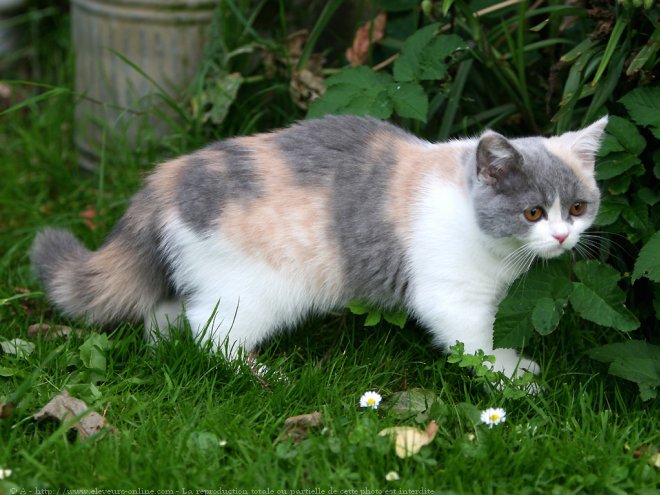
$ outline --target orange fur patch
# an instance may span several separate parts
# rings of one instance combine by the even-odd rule
[[[276,145],[269,143],[269,136],[240,138],[240,144],[250,149],[263,190],[260,197],[248,203],[229,202],[225,206],[220,221],[222,234],[238,245],[248,254],[264,260],[273,267],[279,270],[294,272],[311,283],[314,288],[326,290],[339,291],[342,285],[339,250],[335,240],[331,239],[330,192],[320,187],[304,187],[297,184],[289,165],[278,154]]]
[[[388,216],[394,224],[398,235],[408,244],[411,232],[412,222],[411,216],[413,205],[420,194],[425,182],[431,178],[436,177],[453,184],[460,188],[466,188],[465,179],[461,156],[466,146],[456,143],[426,144],[422,142],[417,142],[400,139],[395,143],[396,165],[390,180],[388,195]],[[393,139],[389,135],[387,139]]]

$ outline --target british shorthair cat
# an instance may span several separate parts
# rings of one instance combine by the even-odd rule
[[[275,132],[224,140],[158,166],[132,200],[128,209],[99,251],[91,252],[67,231],[47,229],[37,235],[31,253],[33,266],[53,303],[67,315],[102,324],[143,318],[147,336],[167,335],[167,326],[185,316],[199,341],[210,340],[217,351],[227,348],[232,357],[239,348],[249,350],[277,331],[294,325],[307,315],[342,307],[357,297],[384,307],[404,306],[430,333],[434,343],[445,348],[460,340],[470,354],[480,349],[496,357],[495,368],[511,376],[525,369],[538,374],[539,366],[511,349],[494,349],[492,329],[497,307],[510,284],[538,258],[552,258],[572,249],[596,217],[600,196],[594,176],[595,155],[608,120],[606,116],[583,130],[552,137],[507,138],[489,130],[477,138],[438,143],[426,142],[389,123],[366,117],[333,116],[305,121]]]

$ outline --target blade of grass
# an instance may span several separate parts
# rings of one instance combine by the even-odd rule
[[[316,42],[338,8],[342,4],[344,0],[330,0],[325,6],[313,28],[307,41],[305,44],[303,51],[296,67],[296,70],[302,70],[306,65],[314,49]]]
[[[181,107],[158,82],[154,79],[141,68],[125,56],[112,48],[108,48],[106,49],[116,56],[148,81],[158,90],[157,94],[171,109],[175,111],[184,122],[189,120],[189,117],[186,111],[181,108]]]
[[[439,140],[443,141],[447,139],[454,121],[465,85],[471,70],[474,60],[469,59],[460,63],[459,67],[447,99],[448,101],[443,117],[438,134]]]
[[[21,109],[47,99],[64,94],[68,94],[71,92],[66,88],[57,87],[49,90],[43,93],[33,96],[14,105],[1,112],[0,111],[0,116],[8,115]]]
[[[591,85],[595,87],[608,66],[613,55],[616,49],[619,45],[619,41],[625,29],[628,24],[628,20],[622,17],[618,17],[609,39],[602,59]]]

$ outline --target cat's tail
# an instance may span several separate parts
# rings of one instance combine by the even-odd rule
[[[34,272],[44,285],[49,299],[64,313],[69,316],[83,318],[90,322],[104,325],[122,320],[136,320],[148,314],[168,290],[166,274],[153,246],[148,247],[152,241],[137,240],[124,221],[123,229],[120,225],[97,252],[93,252],[84,247],[70,232],[57,229],[45,229],[36,236],[31,249],[31,260]]]

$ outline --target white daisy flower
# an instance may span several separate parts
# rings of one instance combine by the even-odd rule
[[[506,418],[506,411],[501,408],[488,408],[482,412],[480,418],[483,424],[487,424],[490,428],[501,423],[505,422]]]
[[[390,481],[396,481],[400,480],[400,478],[399,474],[395,471],[389,471],[385,476],[385,480],[389,482]]]
[[[377,409],[382,399],[381,395],[374,391],[366,391],[360,398],[360,407],[364,408],[368,408]]]
[[[0,480],[2,480],[11,476],[12,472],[12,469],[0,468]]]

